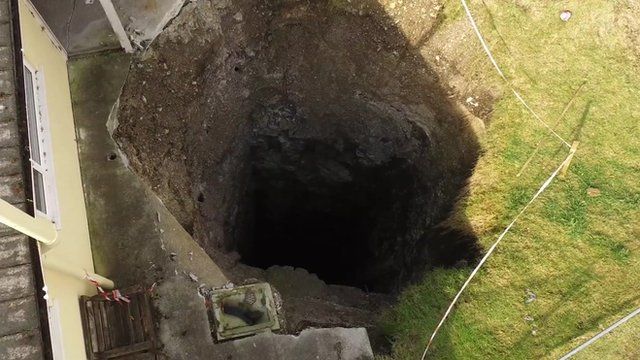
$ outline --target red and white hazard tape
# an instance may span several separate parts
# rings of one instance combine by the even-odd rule
[[[105,300],[110,301],[115,301],[119,303],[122,302],[129,304],[130,300],[127,296],[123,295],[120,291],[116,289],[111,291],[106,291],[99,285],[98,281],[90,276],[91,275],[86,274],[86,278],[91,284],[95,286],[98,292]]]

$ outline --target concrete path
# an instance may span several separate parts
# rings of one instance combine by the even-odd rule
[[[207,358],[213,344],[204,301],[197,290],[201,286],[222,286],[227,279],[209,257],[179,224],[150,189],[127,166],[127,161],[121,155],[106,126],[111,110],[116,102],[128,72],[130,57],[119,52],[80,58],[69,62],[70,80],[80,159],[95,269],[96,273],[113,279],[119,288],[140,284],[148,288],[153,287],[153,304],[156,311],[156,324],[163,353],[170,359]]]
[[[308,329],[303,331],[297,336],[265,333],[221,345],[230,355],[225,359],[231,360],[235,359],[286,360],[372,360],[373,356],[366,330],[362,328],[332,328],[330,329]]]

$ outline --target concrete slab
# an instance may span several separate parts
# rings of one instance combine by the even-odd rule
[[[70,62],[69,71],[81,167],[94,262],[96,272],[113,279],[119,288],[140,284],[150,288],[155,283],[152,300],[155,309],[159,340],[167,356],[172,359],[208,358],[212,351],[213,345],[204,299],[197,290],[201,286],[222,286],[227,280],[218,267],[179,224],[148,186],[127,168],[127,161],[120,154],[117,146],[110,136],[106,124],[127,75],[130,58],[120,52],[84,57]]]
[[[168,22],[176,16],[186,1],[184,0],[140,0],[136,1],[124,0],[113,0],[113,4],[128,34],[133,41],[140,44],[148,42],[154,39],[162,30],[166,26]]]
[[[373,355],[366,330],[362,328],[331,328],[327,329],[308,329],[301,332],[299,336],[281,335],[266,333],[224,344],[225,350],[231,354],[225,359],[297,360],[364,360],[373,359]]]
[[[101,6],[99,1],[72,0],[31,0],[57,38],[71,56],[90,52],[120,48],[120,44]]]

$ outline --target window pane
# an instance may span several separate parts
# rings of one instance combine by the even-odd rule
[[[41,164],[40,151],[40,145],[38,135],[38,129],[36,115],[35,95],[33,83],[33,75],[28,68],[24,67],[25,88],[26,110],[28,127],[30,151],[31,159],[38,164]]]
[[[34,196],[35,208],[39,211],[46,214],[47,212],[46,205],[45,190],[45,186],[43,176],[38,170],[32,168],[33,180],[33,185],[34,187],[33,192]]]

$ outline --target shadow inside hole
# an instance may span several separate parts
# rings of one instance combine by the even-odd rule
[[[225,163],[212,166],[203,178],[212,180],[210,188],[229,189],[227,201],[223,218],[222,248],[240,253],[242,263],[262,268],[274,265],[287,265],[307,269],[329,283],[347,285],[382,292],[394,292],[432,266],[457,266],[474,261],[479,253],[475,237],[463,216],[459,228],[437,230],[437,226],[452,214],[476,162],[479,146],[464,114],[452,101],[417,49],[412,48],[400,30],[378,5],[368,2],[367,16],[357,16],[322,3],[306,4],[284,2],[267,5],[273,8],[269,19],[263,23],[258,20],[246,28],[248,38],[266,37],[268,51],[257,52],[252,58],[231,59],[243,63],[243,72],[247,74],[241,112],[229,113],[223,103],[209,102],[205,111],[235,118],[243,131],[234,144],[238,157],[225,156]],[[226,132],[223,122],[213,122],[211,134]]]

